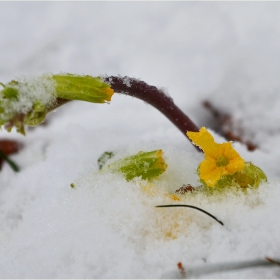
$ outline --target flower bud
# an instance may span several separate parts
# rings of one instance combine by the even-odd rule
[[[114,92],[108,84],[104,83],[100,77],[82,76],[75,75],[69,74],[64,75],[53,75],[52,77],[56,82],[56,91],[57,97],[65,99],[76,100],[81,100],[96,103],[101,103],[110,102],[112,96]]]

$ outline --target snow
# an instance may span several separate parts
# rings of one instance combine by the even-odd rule
[[[129,77],[125,77],[123,80],[123,82],[127,87],[131,87],[131,79]],[[110,80],[109,81],[110,83]]]
[[[56,100],[55,91],[56,82],[51,78],[51,74],[45,74],[42,76],[36,77],[21,77],[16,80],[17,84],[15,85],[6,84],[5,87],[12,88],[18,91],[18,96],[12,100],[5,99],[1,99],[1,103],[4,108],[6,108],[4,116],[10,114],[27,114],[32,108],[35,102],[40,102],[40,104],[47,108],[54,104]]]
[[[184,184],[199,185],[195,170],[203,157],[173,124],[159,112],[142,101],[115,93],[110,104],[92,104],[85,102],[72,102],[62,106],[47,116],[47,125],[26,130],[26,136],[2,130],[0,138],[20,140],[25,146],[19,153],[10,156],[22,169],[16,173],[5,163],[0,173],[0,278],[182,278],[177,263],[182,262],[188,278],[280,278],[280,271],[278,266],[263,266],[201,274],[199,268],[218,264],[262,260],[266,256],[279,260],[280,224],[278,217],[280,189],[279,151],[279,82],[280,6],[278,2],[107,2],[0,2],[2,30],[0,44],[0,81],[4,84],[20,76],[33,77],[48,73],[76,73],[95,76],[119,75],[137,78],[163,89],[185,113],[199,126],[207,126],[218,143],[226,140],[213,129],[212,117],[201,105],[205,99],[232,115],[235,121],[241,123],[246,137],[258,145],[258,149],[250,153],[244,144],[234,142],[234,147],[246,161],[251,161],[264,170],[270,181],[247,193],[235,190],[210,196],[201,192],[188,194],[178,202],[167,196]],[[113,151],[118,158],[162,148],[168,167],[165,172],[150,184],[139,179],[128,182],[119,174],[102,173],[98,171],[97,160],[104,151]],[[154,206],[174,203],[190,204],[208,211],[224,223],[224,227],[201,212],[186,208],[158,208]],[[72,182],[76,188],[69,187]]]

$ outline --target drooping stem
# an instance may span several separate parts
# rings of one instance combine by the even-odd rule
[[[142,81],[133,78],[116,76],[110,76],[102,78],[105,82],[110,84],[112,89],[116,92],[123,94],[132,96],[140,99],[148,103],[157,109],[167,117],[188,139],[186,132],[189,131],[198,132],[199,130],[197,126],[191,121],[189,117],[184,114],[174,103],[172,99],[164,94],[161,90],[157,89],[155,86],[151,86]]]
[[[154,86],[149,85],[142,81],[133,78],[117,76],[106,76],[102,78],[104,82],[110,85],[114,92],[131,96],[143,100],[157,109],[162,113],[183,133],[185,137],[189,140],[186,134],[187,131],[198,132],[199,128],[191,121],[189,117],[182,112],[173,102],[172,98],[168,97],[164,92],[158,89]],[[51,111],[68,102],[69,100],[62,98],[57,98],[57,103],[49,110]],[[202,151],[196,146],[195,146],[197,150]]]

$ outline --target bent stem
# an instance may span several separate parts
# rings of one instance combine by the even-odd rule
[[[138,98],[148,103],[157,109],[167,117],[184,135],[186,137],[189,139],[186,134],[187,131],[198,132],[199,128],[191,121],[189,117],[184,114],[174,103],[172,99],[164,94],[161,90],[157,89],[155,86],[151,86],[142,81],[133,78],[116,76],[110,76],[106,77],[103,77],[104,82],[109,83],[112,89],[116,92]]]
[[[104,82],[110,85],[114,92],[135,97],[144,101],[151,105],[157,109],[163,114],[182,132],[187,139],[191,141],[186,134],[187,131],[198,132],[199,128],[192,122],[190,118],[181,111],[175,104],[172,99],[164,94],[164,92],[158,89],[154,86],[149,85],[143,81],[125,76],[124,77],[118,76],[103,76],[102,78]],[[58,98],[57,103],[51,110],[53,110],[71,100],[66,99]],[[196,149],[201,152],[201,150],[199,147],[195,146]]]
[[[72,100],[80,100],[95,103],[108,103],[115,92],[136,97],[146,102],[156,108],[162,113],[190,140],[186,134],[187,131],[195,132],[199,131],[198,127],[175,105],[172,99],[164,94],[165,93],[154,86],[149,85],[142,81],[133,78],[117,76],[109,76],[97,77],[73,75],[73,74],[50,75],[46,75],[33,79],[26,79],[22,81],[12,81],[6,84],[0,84],[3,88],[0,92],[0,125],[5,127],[9,132],[14,126],[19,133],[25,134],[24,125],[36,126],[44,121],[47,114],[64,104]]]

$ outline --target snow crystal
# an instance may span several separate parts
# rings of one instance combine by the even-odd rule
[[[128,87],[131,87],[131,82],[130,84],[131,79],[130,78],[126,76],[125,78],[124,76],[123,83],[124,84]]]

